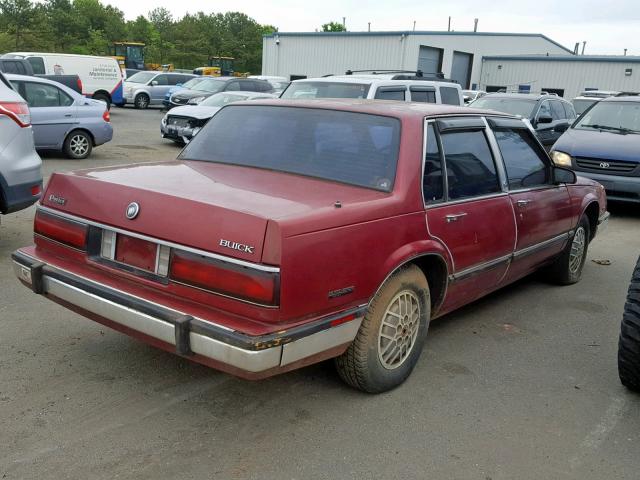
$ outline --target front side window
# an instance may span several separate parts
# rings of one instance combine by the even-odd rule
[[[381,88],[376,92],[375,99],[403,101],[405,100],[405,88]]]
[[[50,107],[69,106],[73,103],[73,99],[68,95],[55,86],[46,84],[31,82],[24,82],[24,94],[28,104],[32,108]]]
[[[443,175],[442,160],[433,124],[429,124],[427,128],[427,137],[424,172],[423,179],[423,192],[425,204],[436,203],[444,199],[444,180]]]
[[[153,80],[153,82],[157,82],[157,85],[160,86],[164,86],[169,85],[169,80],[167,75],[157,75]]]
[[[456,88],[448,87],[440,87],[440,92],[442,104],[460,105],[460,98],[458,90]]]
[[[566,119],[566,112],[565,112],[561,102],[559,101],[551,101],[551,106],[552,118],[555,120],[559,120]]]
[[[544,117],[552,117],[551,106],[550,108],[550,103],[549,101],[545,101],[541,103],[537,116],[537,118]]]
[[[495,129],[494,134],[500,150],[506,170],[510,190],[536,187],[549,184],[550,170],[543,160],[538,146],[526,129]]]
[[[486,138],[483,131],[461,131],[441,134],[441,138],[446,167],[448,188],[448,199],[453,200],[481,196],[501,191],[498,177],[493,157]]]
[[[229,105],[219,111],[181,153],[180,159],[213,162],[264,169],[306,176],[388,192],[393,188],[399,151],[400,133],[400,121],[395,118],[351,112],[318,109],[257,105]]]

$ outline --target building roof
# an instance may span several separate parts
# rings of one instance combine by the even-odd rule
[[[270,38],[290,36],[323,36],[325,37],[332,36],[336,37],[341,36],[371,36],[369,37],[377,36],[424,35],[465,36],[474,36],[479,37],[483,36],[504,37],[534,37],[541,38],[569,53],[573,53],[573,51],[542,34],[536,33],[519,33],[497,32],[450,31],[384,31],[362,32],[350,32],[277,32],[263,35],[263,38]]]
[[[494,56],[483,56],[484,61],[485,60],[518,61],[538,61],[561,62],[606,62],[621,63],[640,63],[640,56],[603,55],[530,55],[516,55]]]

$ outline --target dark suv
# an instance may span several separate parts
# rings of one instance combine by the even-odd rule
[[[562,134],[576,118],[576,111],[571,103],[555,95],[541,94],[497,93],[492,93],[476,100],[468,105],[474,108],[488,109],[519,116],[528,120],[534,129],[537,137],[548,151]]]
[[[231,91],[247,91],[267,93],[273,93],[273,86],[265,80],[234,77],[213,77],[199,83],[191,89],[184,89],[177,92],[170,97],[170,107],[185,105],[196,105],[215,93]]]
[[[551,154],[556,165],[572,168],[583,176],[596,180],[606,188],[608,199],[629,202],[640,203],[640,96],[622,96],[603,99],[590,106],[554,145]]]

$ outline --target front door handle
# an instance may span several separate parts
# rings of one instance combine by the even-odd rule
[[[72,114],[66,114],[63,116],[69,118],[73,116]]]
[[[528,205],[533,201],[529,199],[521,199],[523,200],[519,200],[516,202],[517,206],[522,208],[527,206]]]
[[[467,215],[466,211],[461,213],[455,214],[449,214],[445,216],[446,222],[449,223],[455,222],[459,220],[458,219],[463,217]]]

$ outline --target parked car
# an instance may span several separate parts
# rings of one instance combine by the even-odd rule
[[[107,105],[123,103],[122,73],[116,58],[82,55],[51,53],[19,52],[13,52],[1,56],[6,59],[23,59],[30,63],[34,74],[39,75],[78,75],[82,84],[82,93],[86,96],[98,100],[104,101]]]
[[[111,140],[113,133],[107,104],[100,100],[88,99],[59,83],[36,77],[16,75],[7,75],[6,77],[29,105],[36,150],[62,150],[70,159],[85,159],[91,154],[93,147],[101,145]]]
[[[633,96],[629,97],[611,97],[602,99],[587,110],[555,144],[551,153],[555,164],[574,169],[582,175],[598,181],[605,187],[609,199],[619,201],[640,203],[640,97]]]
[[[16,275],[28,288],[90,318],[163,349],[245,378],[262,378],[334,357],[341,377],[351,386],[373,393],[395,388],[409,376],[421,353],[430,321],[545,266],[548,278],[564,285],[580,281],[589,243],[607,217],[605,192],[596,182],[576,177],[573,171],[554,166],[527,126],[518,118],[466,108],[418,105],[400,109],[395,102],[341,100],[286,101],[278,99],[237,103],[222,107],[174,161],[53,174],[35,217],[35,245],[19,249],[12,256]]]
[[[258,92],[223,92],[212,95],[197,105],[188,105],[176,107],[165,115],[161,121],[161,129],[162,137],[170,139],[179,144],[183,144],[188,143],[221,108],[230,103],[246,100],[255,100],[260,99],[275,98],[275,95]]]
[[[27,104],[13,88],[4,75],[0,72],[0,213],[5,214],[17,211],[28,207],[38,201],[42,192],[42,183],[41,160],[35,150],[29,108]]]
[[[172,95],[177,92],[186,89],[192,89],[196,85],[201,82],[207,79],[209,77],[202,77],[198,76],[189,80],[183,84],[177,85],[168,90],[163,100],[163,106],[167,109],[171,109],[172,105],[170,101]]]
[[[567,129],[576,118],[576,113],[571,103],[555,95],[543,94],[497,93],[490,93],[468,104],[475,108],[488,109],[518,116],[529,121],[539,140],[548,150]]]
[[[421,75],[403,73],[371,74],[354,72],[344,75],[298,80],[292,82],[281,94],[282,99],[343,98],[392,100],[455,105],[464,105],[461,89],[459,85],[443,78],[437,77],[425,77]]]
[[[250,91],[264,93],[273,93],[273,88],[270,83],[264,80],[233,77],[210,77],[188,89],[182,90],[172,95],[170,99],[170,106],[173,107],[185,105],[197,105],[212,95],[220,92],[237,91]]]
[[[251,75],[246,78],[252,79],[256,79],[268,81],[272,86],[274,90],[273,93],[279,95],[291,82],[285,77],[278,76],[258,75]]]
[[[628,291],[621,326],[618,349],[618,370],[620,379],[623,385],[633,391],[640,392],[640,258],[639,258],[634,269]]]
[[[466,104],[467,104],[478,99],[479,98],[483,97],[487,92],[480,90],[462,90],[463,97],[465,105]]]
[[[616,91],[590,90],[580,92],[580,95],[572,100],[573,105],[577,115],[579,116],[585,111],[592,105],[602,99],[607,97],[619,95],[622,92]]]
[[[158,105],[162,104],[166,94],[169,90],[194,78],[194,75],[181,73],[149,71],[144,71],[133,75],[124,82],[124,95],[126,104],[133,104],[136,109],[145,109],[153,105]]]

